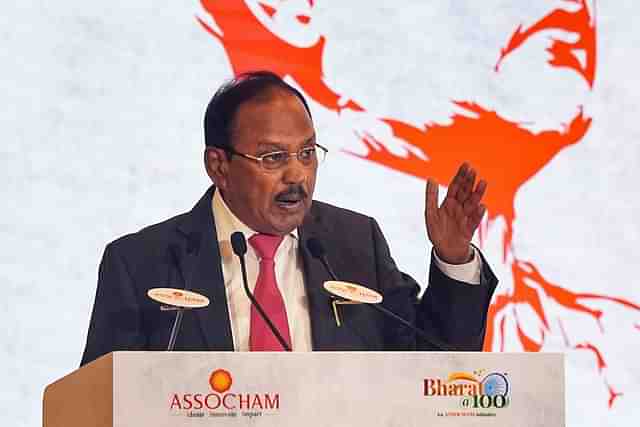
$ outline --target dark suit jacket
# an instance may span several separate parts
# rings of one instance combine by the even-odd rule
[[[306,239],[315,236],[323,242],[330,264],[339,278],[375,289],[383,294],[385,307],[461,350],[480,350],[484,339],[487,309],[497,281],[484,258],[480,286],[473,286],[450,279],[431,263],[428,286],[422,299],[417,298],[419,287],[413,279],[399,270],[390,255],[388,246],[374,218],[315,201],[299,230],[300,248],[311,323],[313,350],[392,350],[435,349],[431,345],[419,339],[407,328],[385,317],[368,305],[341,306],[342,327],[337,327],[330,303],[331,299],[322,287],[323,282],[331,279],[322,264],[311,256],[305,245]],[[165,350],[176,312],[160,310],[159,305],[148,298],[145,293],[153,287],[173,287],[190,289],[210,297],[211,304],[205,308],[186,312],[176,344],[176,350],[213,351],[233,351],[233,342],[215,227],[211,210],[212,186],[191,211],[116,240],[106,247],[100,267],[96,296],[85,349],[81,364],[85,364],[109,352],[119,350]]]

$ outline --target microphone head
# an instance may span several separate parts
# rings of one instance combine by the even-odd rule
[[[324,258],[326,253],[324,247],[320,241],[320,240],[314,237],[312,237],[307,240],[306,244],[307,248],[311,254],[315,258],[320,259]]]
[[[245,237],[242,232],[238,231],[231,234],[231,244],[234,252],[237,256],[241,257],[245,255],[247,251],[247,246]]]

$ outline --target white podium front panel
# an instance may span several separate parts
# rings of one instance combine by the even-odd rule
[[[186,352],[178,353],[118,352],[114,355],[113,375],[114,379],[114,427],[154,426],[189,427],[209,425],[240,426],[430,426],[564,426],[564,375],[563,354],[528,353],[508,354],[501,353],[337,352],[289,353],[208,353]]]

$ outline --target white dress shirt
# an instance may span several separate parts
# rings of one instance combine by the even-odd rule
[[[240,230],[247,240],[257,232],[249,228],[233,214],[224,201],[219,191],[215,191],[212,201],[212,210],[222,262],[222,269],[235,351],[249,351],[251,304],[244,291],[240,264],[231,247],[230,238],[231,234]],[[312,351],[311,329],[307,297],[305,291],[302,264],[298,251],[299,240],[296,229],[284,237],[274,256],[276,281],[282,295],[287,315],[293,351]],[[471,284],[480,284],[480,259],[475,248],[473,260],[466,264],[458,265],[447,264],[435,256],[436,266],[445,274],[453,279]],[[259,270],[259,258],[251,245],[247,245],[246,263],[248,284],[252,293],[255,286]]]
[[[249,351],[251,304],[244,291],[240,265],[239,261],[233,253],[230,242],[231,233],[241,231],[247,240],[257,232],[251,229],[239,220],[228,207],[221,196],[219,191],[215,191],[212,201],[212,206],[222,261],[222,267],[235,351]],[[299,242],[296,229],[283,238],[274,256],[276,280],[285,305],[290,333],[292,351],[312,351],[310,320],[302,267],[298,251]],[[259,258],[251,245],[247,245],[246,263],[248,284],[251,291],[254,290],[259,271]]]

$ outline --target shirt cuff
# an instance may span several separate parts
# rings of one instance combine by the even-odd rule
[[[473,252],[473,256],[472,260],[464,264],[450,264],[443,261],[439,258],[435,250],[433,250],[434,258],[436,265],[441,271],[445,275],[452,279],[472,285],[480,285],[480,277],[482,265],[481,257],[479,256],[477,248],[472,245]]]

